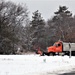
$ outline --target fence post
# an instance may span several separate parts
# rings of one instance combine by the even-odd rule
[[[69,50],[70,54],[69,52],[69,58],[71,58],[71,44],[69,42]]]

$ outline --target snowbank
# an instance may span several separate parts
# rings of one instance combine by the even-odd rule
[[[64,72],[73,70],[75,67],[75,57],[68,58],[70,57],[66,56],[46,56],[32,55],[0,55],[0,75],[48,75],[46,74],[50,75],[54,74],[53,75],[55,74],[56,75],[59,73],[63,73]]]

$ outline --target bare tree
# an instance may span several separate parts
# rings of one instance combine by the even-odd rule
[[[8,2],[2,1],[0,1],[0,40],[3,40],[7,38],[11,44],[9,45],[11,45],[9,49],[3,47],[5,46],[2,46],[2,42],[4,41],[0,41],[1,46],[0,44],[0,50],[3,51],[4,54],[6,49],[7,51],[8,54],[13,53],[14,55],[17,46],[16,46],[20,40],[21,37],[22,39],[21,32],[22,34],[23,25],[26,25],[26,22],[28,18],[28,14],[27,7],[25,4],[24,6],[19,4],[17,5],[9,1]],[[8,47],[9,47],[6,43],[5,45]],[[10,49],[11,51],[8,53],[8,52]]]

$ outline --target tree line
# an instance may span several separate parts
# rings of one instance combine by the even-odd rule
[[[47,47],[53,45],[53,43],[59,40],[61,40],[65,42],[75,42],[75,32],[74,34],[75,30],[75,16],[73,16],[71,10],[70,12],[66,6],[59,6],[57,11],[54,12],[54,16],[46,21],[43,19],[42,14],[38,11],[40,10],[37,10],[32,13],[33,15],[31,21],[29,18],[29,13],[28,9],[26,5],[16,4],[12,2],[8,1],[7,2],[5,1],[0,1],[0,54],[20,54],[28,52],[35,52],[36,49],[40,48],[45,51]]]

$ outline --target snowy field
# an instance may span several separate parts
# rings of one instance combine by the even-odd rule
[[[75,57],[68,58],[70,57],[66,56],[46,56],[32,55],[0,55],[0,75],[56,75],[61,74],[67,72],[71,72],[69,71],[75,70]]]

